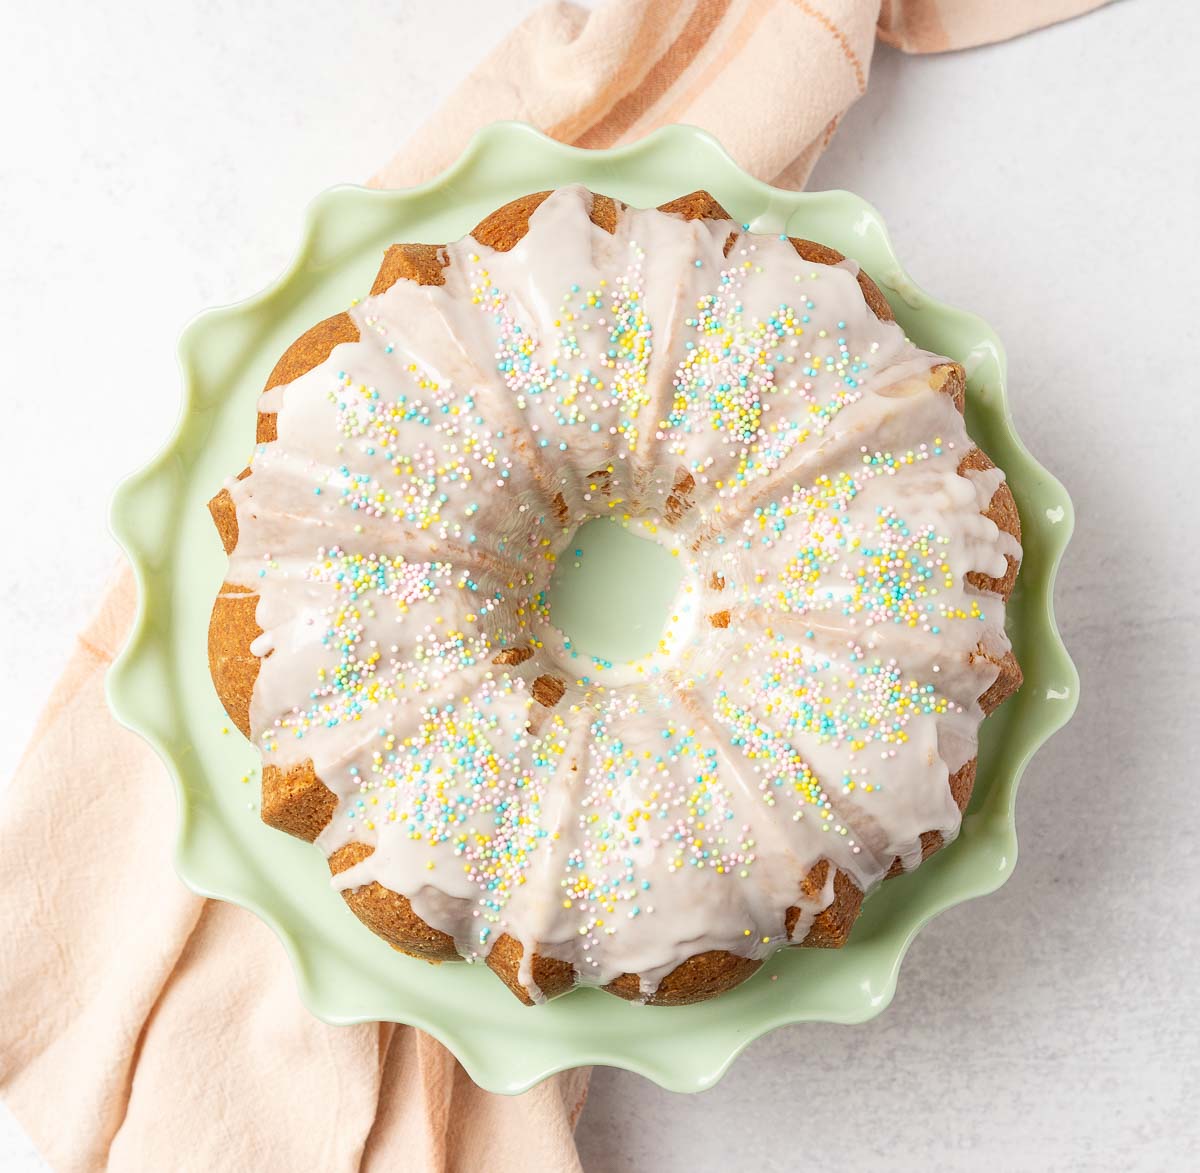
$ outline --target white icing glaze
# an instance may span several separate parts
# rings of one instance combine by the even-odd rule
[[[982,514],[1003,474],[956,470],[973,446],[949,398],[929,386],[938,362],[865,306],[852,261],[828,267],[802,261],[786,240],[743,233],[732,224],[627,209],[611,235],[589,222],[590,194],[568,187],[545,200],[517,246],[502,254],[468,239],[445,248],[444,286],[401,281],[349,311],[361,335],[305,375],[264,395],[261,409],[278,412],[278,442],[258,446],[250,477],[230,484],[240,527],[229,578],[258,592],[261,668],[250,705],[252,730],[268,762],[284,768],[308,758],[339,804],[319,843],[328,852],[356,840],[375,850],[334,882],[346,890],[375,880],[409,898],[416,913],[478,958],[505,932],[524,946],[519,980],[535,999],[533,952],[569,961],[585,984],[638,973],[643,998],[684,958],[714,948],[759,958],[787,943],[786,910],[801,910],[789,942],[799,943],[834,895],[832,866],[817,898],[804,898],[799,881],[823,858],[869,890],[898,857],[907,868],[919,863],[923,831],[954,837],[960,822],[947,777],[974,756],[982,695],[997,672],[975,649],[1005,651],[1003,601],[970,588],[969,571],[999,576],[1020,547]],[[544,589],[576,526],[593,516],[612,516],[676,550],[684,567],[671,625],[656,653],[614,666],[575,658],[549,619]],[[566,692],[551,708],[534,699],[535,679],[561,679]]]

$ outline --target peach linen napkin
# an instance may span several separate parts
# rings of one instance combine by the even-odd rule
[[[171,872],[177,805],[162,764],[141,740],[116,725],[106,708],[102,681],[131,624],[135,603],[131,574],[123,569],[83,634],[43,714],[0,812],[0,1000],[0,1091],[55,1170],[241,1170],[580,1169],[573,1134],[586,1094],[588,1071],[567,1072],[516,1098],[479,1091],[446,1049],[414,1028],[382,1024],[335,1028],[315,1020],[301,1007],[289,961],[271,932],[248,911],[189,893]],[[998,40],[1098,6],[1090,0],[812,0],[609,0],[590,12],[565,2],[540,8],[465,80],[440,113],[372,182],[384,187],[428,179],[453,159],[479,124],[494,118],[520,118],[578,146],[604,147],[638,138],[662,123],[684,121],[710,129],[747,170],[777,184],[800,187],[847,107],[865,90],[875,37],[912,52],[938,51]]]

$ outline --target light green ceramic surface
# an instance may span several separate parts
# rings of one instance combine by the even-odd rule
[[[583,658],[593,656],[618,664],[646,656],[657,648],[682,579],[682,563],[670,550],[637,529],[627,529],[613,519],[597,518],[578,528],[571,546],[560,556],[548,592],[551,619],[570,642],[571,651]]]
[[[689,1092],[713,1085],[746,1044],[779,1025],[809,1020],[857,1023],[880,1012],[892,998],[901,959],[918,929],[940,910],[997,888],[1012,871],[1016,854],[1014,803],[1018,780],[1031,755],[1074,712],[1078,677],[1057,632],[1052,609],[1053,576],[1073,525],[1072,504],[1060,484],[1028,454],[1013,430],[1005,393],[1005,359],[997,336],[976,316],[942,305],[912,284],[894,254],[880,217],[868,204],[846,192],[796,193],[773,189],[743,174],[712,139],[693,128],[669,127],[632,146],[603,152],[562,147],[521,124],[497,124],[481,132],[451,171],[424,187],[404,192],[340,187],[321,195],[309,210],[302,249],[285,276],[262,294],[238,305],[204,313],[187,328],[180,343],[185,398],[178,428],[158,457],[122,485],[112,507],[112,526],[137,571],[140,603],[133,635],[109,676],[110,702],[118,718],[144,736],[168,763],[179,792],[178,871],[196,891],[247,906],[273,927],[293,960],[304,1001],[331,1024],[390,1019],[421,1026],[449,1046],[480,1086],[515,1093],[564,1068],[598,1062],[637,1071],[670,1089]],[[206,652],[207,617],[227,563],[204,504],[251,452],[257,397],[276,359],[301,332],[368,291],[384,247],[396,241],[442,242],[460,237],[492,209],[520,194],[575,182],[643,207],[704,187],[752,229],[813,238],[856,258],[884,288],[901,323],[918,344],[961,360],[969,373],[967,419],[973,437],[1007,472],[1024,524],[1024,565],[1009,611],[1009,632],[1026,676],[1022,691],[984,724],[976,792],[958,840],[911,875],[890,882],[870,898],[847,946],[839,951],[785,950],[744,986],[711,1002],[684,1008],[642,1008],[591,990],[579,990],[544,1007],[524,1008],[483,967],[426,965],[397,954],[354,919],[332,887],[318,849],[266,828],[257,817],[257,753],[228,723],[208,675]]]

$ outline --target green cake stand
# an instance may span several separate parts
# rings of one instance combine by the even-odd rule
[[[994,890],[1008,878],[1016,858],[1014,804],[1018,782],[1033,752],[1069,719],[1077,703],[1078,677],[1056,629],[1053,608],[1054,575],[1073,526],[1072,504],[1064,489],[1024,448],[1014,430],[1006,397],[1004,350],[986,322],[926,295],[904,272],[875,209],[847,192],[798,193],[771,188],[742,172],[711,137],[694,128],[670,126],[631,146],[599,152],[567,148],[518,123],[486,127],[447,173],[422,187],[398,192],[340,186],[319,196],[309,210],[299,254],[281,279],[255,298],[199,316],[182,336],[183,410],[174,434],[158,456],[121,486],[112,505],[112,527],[137,573],[139,607],[130,640],[108,676],[109,701],[118,719],[144,737],[164,759],[179,791],[177,859],[178,874],[197,892],[248,907],[272,928],[291,957],[304,1001],[316,1016],[336,1025],[388,1019],[421,1027],[447,1045],[481,1087],[514,1094],[565,1068],[600,1063],[635,1071],[674,1091],[697,1091],[713,1085],[747,1044],[777,1027],[803,1021],[862,1022],[889,1005],[905,951],[922,925],[946,908]],[[257,398],[276,359],[304,330],[368,292],[383,251],[391,242],[443,242],[461,237],[492,210],[518,195],[576,182],[638,206],[651,206],[703,187],[751,230],[812,238],[855,258],[881,285],[905,331],[922,347],[956,358],[968,370],[967,419],[971,434],[1006,472],[1024,523],[1024,563],[1008,612],[1008,630],[1026,677],[1023,689],[982,727],[977,786],[958,840],[915,872],[886,884],[870,897],[845,949],[780,951],[752,980],[716,1000],[688,1007],[650,1009],[583,988],[540,1008],[524,1008],[484,967],[451,965],[435,968],[396,953],[357,921],[332,887],[318,850],[265,827],[257,816],[258,754],[229,724],[209,677],[206,648],[208,615],[227,563],[205,505],[251,450]]]

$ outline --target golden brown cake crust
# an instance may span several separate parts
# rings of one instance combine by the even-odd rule
[[[255,615],[258,596],[241,587],[225,582],[214,603],[208,634],[208,653],[210,673],[222,703],[234,724],[246,737],[250,736],[249,708],[251,695],[259,671],[260,661],[250,650],[250,645],[262,633],[256,622]]]
[[[460,959],[452,937],[431,927],[414,913],[407,898],[384,887],[375,881],[357,888],[341,891],[346,903],[360,920],[400,952],[432,962]],[[373,850],[368,844],[350,843],[334,852],[328,859],[331,874],[335,876],[365,859]]]
[[[983,514],[989,518],[1002,530],[1021,542],[1021,523],[1015,500],[1007,483],[1003,481],[993,495]],[[966,581],[981,591],[997,594],[1007,601],[1014,588],[1019,567],[1019,561],[1011,555],[1007,555],[1007,567],[1005,575],[998,579],[975,572],[967,573]],[[982,450],[975,448],[960,463],[958,472],[991,470],[996,466]]]
[[[306,760],[285,771],[270,765],[264,765],[262,779],[261,819],[270,826],[308,842],[314,842],[331,819],[336,807],[336,796],[317,776],[310,760]]]
[[[257,595],[226,583],[215,602],[209,633],[209,666],[220,698],[237,727],[249,737],[249,701],[260,662],[248,650],[260,631],[253,616]],[[433,963],[459,958],[453,939],[420,919],[404,896],[373,882],[342,892],[346,903],[365,925],[400,951]],[[286,772],[267,766],[263,772],[262,817],[268,824],[311,843],[331,819],[337,800],[307,761]],[[762,963],[723,951],[707,951],[689,957],[661,980],[648,1002],[653,1005],[682,1005],[708,999],[743,983]],[[338,343],[358,340],[358,330],[347,313],[326,319],[297,339],[274,367],[264,389],[288,383],[322,363]],[[832,902],[815,918],[800,946],[827,948],[842,947],[862,907],[863,893],[848,875],[834,869]],[[402,278],[426,285],[444,283],[445,254],[442,246],[396,244],[388,248],[371,291],[377,295]],[[489,214],[470,235],[498,251],[509,251],[527,232],[529,218],[551,192],[523,196]],[[506,933],[493,944],[487,963],[521,1002],[534,1002],[520,978],[523,947]],[[541,996],[554,997],[574,986],[574,973],[568,963],[535,953],[530,966],[532,982]],[[659,206],[660,210],[692,219],[730,219],[711,194],[699,190]],[[988,713],[1021,685],[1020,669],[1011,653],[997,663],[1000,675],[979,701]],[[1020,541],[1020,520],[1011,491],[1001,482],[984,514]],[[237,544],[237,522],[231,496],[223,489],[209,505],[227,553]],[[965,373],[958,363],[943,363],[931,372],[934,387],[949,395],[961,413],[965,397]],[[869,276],[860,269],[856,277],[868,307],[883,321],[895,320],[889,303]],[[969,802],[977,767],[974,758],[948,779],[951,795],[961,811]],[[330,873],[338,875],[371,854],[371,846],[352,841],[329,856]],[[792,246],[804,260],[829,265],[844,261],[843,254],[813,241],[791,238]],[[1012,557],[1003,579],[967,575],[973,587],[1009,599],[1018,566]],[[623,203],[596,194],[590,218],[601,228],[613,233]],[[832,864],[822,858],[801,881],[799,895],[812,899],[825,889]],[[631,1001],[643,999],[640,976],[626,973],[603,988]],[[535,698],[549,707],[561,700],[563,685],[556,677],[542,676],[535,683]],[[259,413],[256,440],[263,444],[276,440],[276,419],[273,413]],[[692,486],[677,484],[667,509],[683,516]],[[964,458],[959,471],[995,467],[977,448]],[[922,859],[942,845],[942,835],[931,831],[922,836]],[[798,906],[787,910],[784,929],[790,936],[803,914]],[[518,663],[523,649],[510,649],[497,655],[496,663]],[[609,477],[603,468],[589,475],[601,483]],[[888,875],[903,871],[897,858]],[[713,590],[723,590],[724,580],[710,583]]]
[[[499,976],[512,993],[528,1006],[534,1004],[534,1000],[521,982],[520,969],[523,956],[523,946],[509,934],[503,934],[497,940],[488,954],[487,966]],[[533,984],[543,998],[549,999],[569,991],[575,984],[574,970],[569,963],[553,958],[535,954],[532,960],[530,976]]]
[[[348,313],[343,312],[326,319],[310,329],[290,346],[281,357],[268,377],[264,390],[290,383],[323,362],[337,345],[343,342],[353,342],[359,339],[358,330]],[[259,412],[256,436],[257,443],[273,442],[277,438],[275,414]]]
[[[639,976],[625,973],[603,988],[607,991],[630,1001],[644,1001],[650,1006],[679,1006],[703,1001],[734,988],[754,974],[762,965],[761,961],[732,954],[726,951],[706,951],[688,958],[663,978],[649,998],[643,996]]]

